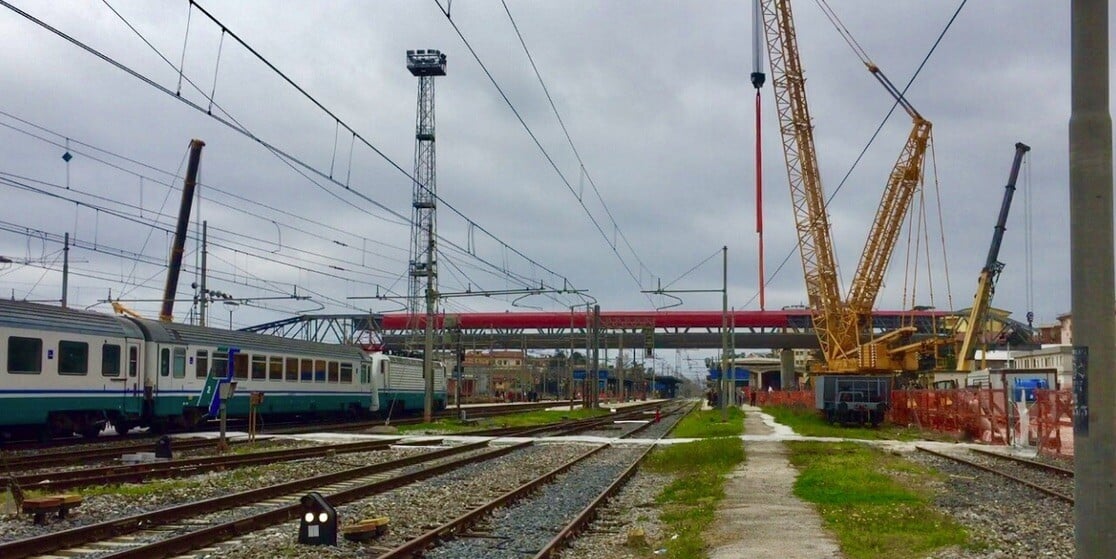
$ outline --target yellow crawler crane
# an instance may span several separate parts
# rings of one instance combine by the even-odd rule
[[[855,42],[823,0],[820,4],[872,75],[881,83],[911,117],[912,127],[907,140],[891,172],[862,253],[847,298],[842,298],[823,191],[818,166],[803,73],[789,0],[760,0],[797,233],[809,303],[813,313],[813,322],[825,360],[824,372],[830,374],[874,374],[916,370],[921,343],[905,343],[917,329],[907,326],[877,336],[873,329],[871,315],[900,231],[914,196],[922,184],[925,155],[931,138],[931,123],[922,117]]]

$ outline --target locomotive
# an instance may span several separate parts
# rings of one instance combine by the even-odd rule
[[[40,438],[74,433],[93,438],[110,424],[121,436],[140,426],[156,431],[194,428],[211,417],[210,406],[214,383],[225,377],[237,383],[236,393],[227,403],[228,417],[247,417],[251,393],[264,393],[256,412],[264,417],[386,416],[424,407],[423,360],[365,350],[360,347],[312,342],[253,333],[104,314],[18,301],[0,300],[0,435],[31,434]],[[435,409],[446,407],[446,367],[434,363]]]

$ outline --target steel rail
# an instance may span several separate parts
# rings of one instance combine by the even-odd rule
[[[416,464],[435,460],[485,447],[489,442],[483,441],[378,464],[368,465],[313,477],[166,508],[34,537],[0,544],[0,557],[7,559],[21,559],[34,555],[43,554],[100,540],[104,540],[141,530],[164,525],[194,516],[220,511],[252,502],[257,502],[364,476],[385,472]]]
[[[301,515],[304,506],[296,500],[291,504],[259,514],[218,524],[185,534],[138,547],[101,556],[100,559],[163,559],[187,553],[223,541],[277,524],[293,520]],[[493,459],[532,445],[534,443],[526,442],[467,457],[385,480],[358,486],[323,496],[325,500],[335,505],[342,505],[381,492],[389,490],[444,473],[472,463]]]
[[[586,452],[513,490],[507,492],[474,509],[395,548],[381,555],[376,559],[400,559],[418,556],[427,548],[433,546],[437,541],[464,531],[475,525],[481,518],[497,508],[512,504],[570,469],[577,464],[605,449],[608,445],[602,444]]]
[[[1048,464],[1025,458],[1008,455],[984,449],[976,448],[970,448],[971,451],[981,454],[1025,464],[1031,467],[1070,477],[1074,477],[1074,471],[1070,469],[1065,468],[1052,464]]]
[[[1007,478],[1032,488],[1045,494],[1059,499],[1072,505],[1074,502],[1074,497],[1042,486],[1020,478],[998,469],[971,461],[957,456],[939,452],[920,446],[915,446],[917,450],[957,462],[991,473]]]
[[[118,456],[124,453],[139,451],[151,451],[152,447],[150,442],[93,448],[73,447],[69,450],[59,452],[13,455],[7,455],[0,451],[0,465],[5,465],[12,469],[42,468],[67,465],[102,460]],[[213,439],[190,439],[174,440],[173,445],[174,450],[189,450],[216,446]],[[228,440],[230,444],[242,444],[248,442],[246,438]]]
[[[0,489],[13,485],[47,491],[52,491],[94,485],[106,485],[122,483],[139,483],[149,478],[182,477],[207,472],[254,465],[340,454],[381,450],[399,443],[391,439],[359,442],[239,454],[143,463],[130,465],[118,465],[59,472],[42,472],[19,475],[0,480]]]
[[[510,505],[520,500],[588,458],[604,450],[609,445],[601,445],[506,493],[442,525],[428,531],[383,554],[379,555],[376,559],[401,559],[421,556],[425,550],[435,545],[440,541],[466,531],[480,522],[482,518],[498,508]],[[643,453],[556,538],[548,544],[544,551],[563,543],[574,531],[569,526],[581,526],[591,521],[592,511],[614,494],[627,482],[654,447],[650,447]],[[628,437],[653,425],[650,421],[644,425],[619,437]],[[608,420],[616,419],[609,415]]]

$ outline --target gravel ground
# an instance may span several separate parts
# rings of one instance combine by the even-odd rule
[[[652,550],[658,549],[668,536],[663,533],[665,528],[659,518],[660,510],[654,500],[665,486],[673,480],[672,476],[647,472],[640,470],[625,486],[599,513],[598,518],[588,530],[572,541],[571,546],[559,555],[559,559],[643,559]],[[628,538],[635,531],[643,531],[642,543],[637,537]]]
[[[474,508],[530,480],[591,449],[585,445],[557,445],[541,444],[506,456],[458,469],[440,476],[339,507],[337,511],[342,525],[367,518],[386,516],[390,518],[390,529],[379,540],[368,543],[354,543],[339,537],[337,547],[297,545],[298,522],[288,523],[250,534],[235,542],[221,546],[214,552],[197,556],[227,559],[249,559],[341,557],[377,556],[388,548],[397,546]]]
[[[611,448],[590,457],[525,499],[495,511],[467,537],[453,539],[425,553],[424,557],[434,559],[529,559],[539,552],[565,525],[603,491],[644,452],[644,448]]]
[[[947,480],[930,482],[938,494],[935,500],[936,505],[969,529],[974,536],[983,542],[983,550],[946,549],[933,554],[931,559],[1022,559],[1045,558],[1072,559],[1074,552],[1073,506],[1055,498],[1045,496],[1016,482],[945,459],[921,453],[907,455],[913,461],[930,466],[947,475]]]
[[[27,515],[5,515],[0,518],[0,542],[16,540],[132,515],[167,507],[295,480],[340,471],[358,466],[385,462],[425,452],[421,449],[394,448],[370,452],[339,455],[241,468],[224,472],[212,472],[184,478],[157,480],[144,484],[124,484],[105,494],[96,494],[92,491],[77,491],[86,495],[81,506],[73,510],[67,519],[53,519],[47,526],[36,526]]]

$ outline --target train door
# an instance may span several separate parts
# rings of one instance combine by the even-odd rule
[[[360,364],[360,383],[363,390],[368,390],[369,400],[369,411],[375,412],[380,409],[379,395],[380,389],[377,379],[373,373],[373,367],[374,361],[367,359],[363,359]]]

